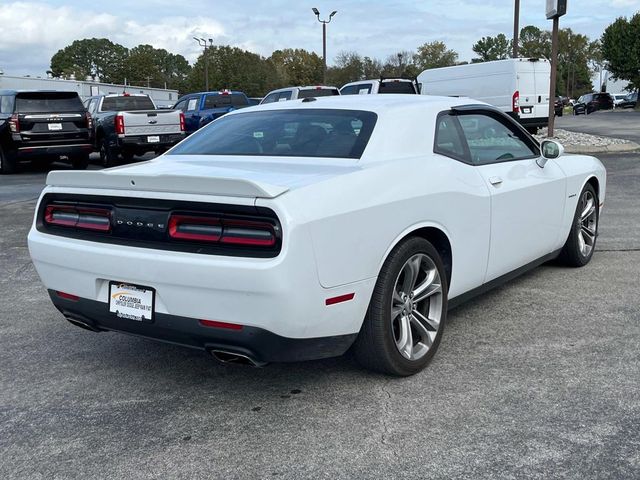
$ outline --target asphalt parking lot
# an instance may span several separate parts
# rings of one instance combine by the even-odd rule
[[[0,291],[0,478],[225,478],[640,478],[640,228],[640,153],[601,156],[609,171],[608,194],[593,262],[583,269],[566,269],[550,263],[451,312],[439,353],[426,371],[407,379],[388,378],[363,371],[349,357],[307,363],[274,365],[261,369],[221,366],[201,352],[112,333],[94,334],[69,325],[54,309],[29,260],[26,241],[37,194],[42,187],[45,173],[29,171],[10,177],[0,177]]]
[[[566,115],[556,118],[556,127],[572,131],[625,139],[633,141],[640,144],[640,112],[632,109],[618,109],[610,111],[598,111],[588,115]]]

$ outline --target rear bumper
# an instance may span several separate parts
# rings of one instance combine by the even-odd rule
[[[535,117],[531,118],[518,118],[519,123],[525,127],[529,127],[534,128],[532,127],[542,128],[548,126],[548,117]]]
[[[90,154],[94,147],[89,143],[82,143],[82,142],[64,145],[30,145],[24,142],[17,145],[16,152],[18,158],[64,156],[72,156],[86,154]]]
[[[357,334],[301,339],[283,337],[261,328],[244,326],[241,330],[232,330],[221,328],[212,328],[201,325],[198,319],[159,313],[155,315],[153,322],[149,323],[122,319],[109,312],[108,303],[79,298],[77,301],[59,297],[55,291],[49,290],[50,297],[57,309],[70,321],[75,324],[83,324],[96,331],[115,331],[203,350],[221,350],[246,356],[260,363],[281,362],[293,362],[338,356],[344,354],[356,338]]]
[[[118,137],[117,142],[119,148],[143,151],[150,151],[159,148],[164,148],[172,146],[179,142],[186,137],[184,134],[162,134],[160,135],[137,135],[121,137]],[[159,142],[149,142],[149,137],[159,137]]]

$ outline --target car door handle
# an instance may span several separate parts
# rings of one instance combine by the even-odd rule
[[[494,176],[496,177],[490,177],[489,180],[490,183],[495,186],[501,185],[503,181],[500,177]]]

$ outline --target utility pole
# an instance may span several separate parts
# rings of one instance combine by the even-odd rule
[[[549,107],[548,134],[546,135],[550,138],[554,136],[555,109],[555,97],[557,77],[558,54],[559,18],[566,14],[567,6],[567,0],[547,0],[546,5],[546,19],[553,19],[552,38],[551,69],[550,82]]]
[[[205,74],[205,91],[209,91],[209,77],[208,66],[209,60],[208,62],[207,45],[207,40],[203,38],[197,37],[192,37],[200,46],[204,48],[204,55],[203,57]],[[212,47],[213,40],[209,38],[209,46]]]
[[[555,94],[557,78],[558,50],[559,17],[557,16],[553,18],[552,41],[551,66],[550,88],[549,105],[548,137],[551,138],[554,134],[555,112]]]
[[[338,11],[333,11],[329,16],[327,20],[320,20],[320,13],[317,8],[313,7],[312,10],[316,16],[318,21],[322,23],[323,41],[323,83],[326,84],[327,82],[326,73],[327,75],[327,64],[326,41],[326,27],[328,23],[330,23],[333,17]]]
[[[513,51],[512,58],[518,58],[519,38],[519,22],[520,4],[520,0],[515,0],[514,13],[514,23],[513,46]]]

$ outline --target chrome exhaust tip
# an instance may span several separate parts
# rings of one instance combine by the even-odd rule
[[[242,365],[254,367],[261,367],[265,365],[265,363],[259,362],[252,358],[246,355],[217,349],[212,349],[208,351],[216,360],[223,364],[228,365]]]

